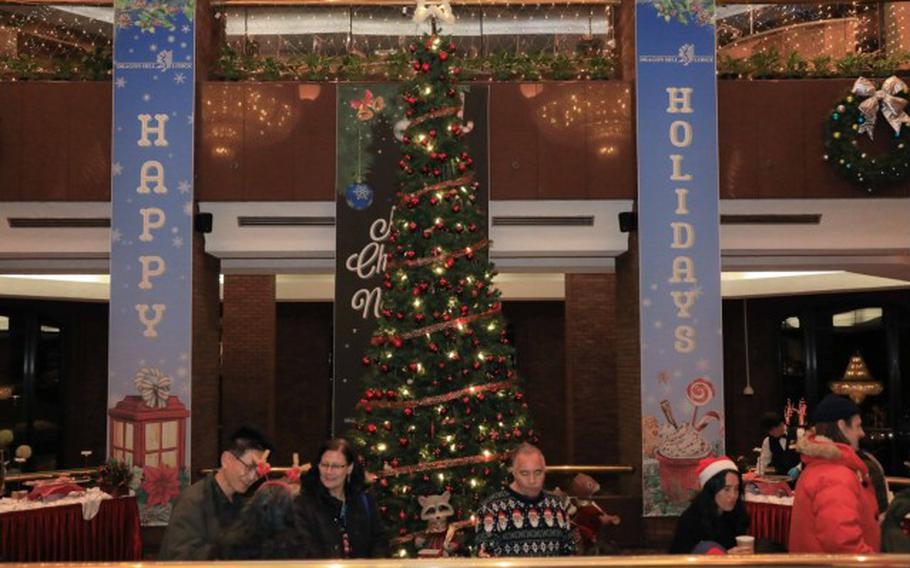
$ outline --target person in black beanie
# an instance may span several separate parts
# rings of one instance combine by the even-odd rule
[[[792,514],[789,544],[790,553],[837,553],[866,554],[880,552],[881,540],[875,491],[869,475],[868,467],[857,453],[860,439],[864,437],[860,409],[851,400],[830,393],[819,403],[813,416],[815,424],[814,433],[808,434],[798,441],[797,449],[802,455],[804,470],[797,483]]]

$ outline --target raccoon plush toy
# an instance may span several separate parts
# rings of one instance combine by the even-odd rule
[[[459,544],[455,542],[447,519],[455,514],[450,502],[450,493],[447,491],[440,495],[419,496],[418,501],[421,507],[421,519],[427,521],[427,529],[415,538],[415,544],[419,550],[418,556],[424,558],[448,556],[459,548]]]

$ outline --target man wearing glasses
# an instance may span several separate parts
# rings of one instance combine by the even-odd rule
[[[159,551],[158,560],[210,560],[215,558],[215,543],[220,531],[228,526],[238,517],[243,505],[243,496],[254,482],[259,478],[258,467],[271,447],[262,434],[251,428],[243,427],[231,436],[229,446],[221,455],[221,466],[214,474],[210,474],[183,491],[174,508]]]

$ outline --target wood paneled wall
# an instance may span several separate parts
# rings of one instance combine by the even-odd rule
[[[489,108],[491,192],[492,199],[631,199],[636,193],[635,136],[631,82],[620,81],[583,82],[493,83]],[[196,198],[208,201],[304,201],[333,199],[336,85],[332,83],[235,83],[211,82],[201,84],[198,94],[200,132],[196,148]],[[850,79],[767,81],[720,80],[718,92],[720,173],[721,198],[848,198],[869,196],[864,190],[838,178],[823,160],[823,127],[834,102],[850,89]],[[0,201],[107,201],[110,193],[111,92],[110,83],[0,82]],[[883,197],[910,197],[910,183],[875,193]],[[886,147],[885,136],[875,143]]]

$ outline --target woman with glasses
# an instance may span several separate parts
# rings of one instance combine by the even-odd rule
[[[350,443],[341,437],[325,442],[312,462],[313,466],[301,481],[301,491],[295,506],[298,527],[302,534],[302,540],[306,549],[306,556],[312,558],[379,558],[388,556],[388,540],[375,502],[366,490],[365,473]]]

